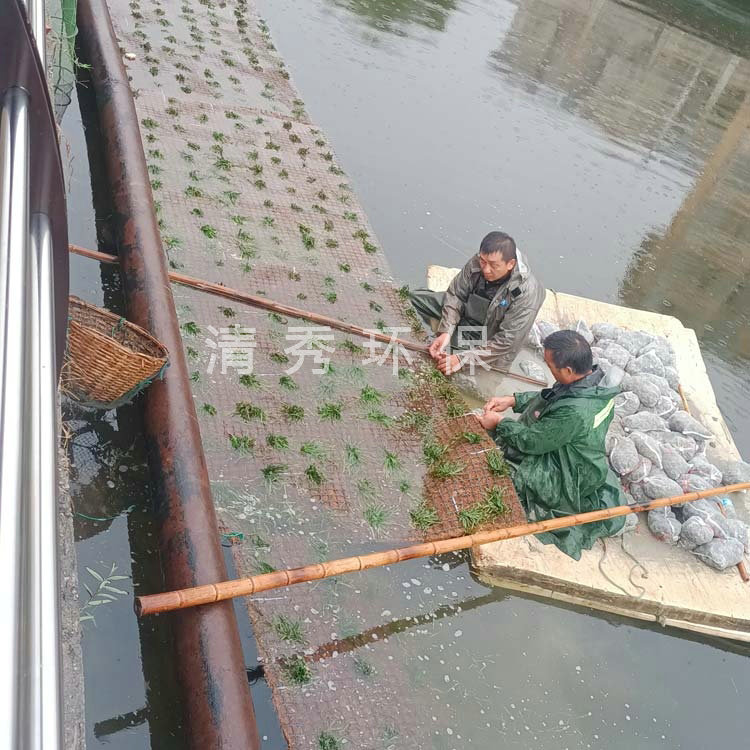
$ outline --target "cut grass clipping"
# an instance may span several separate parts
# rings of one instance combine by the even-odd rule
[[[494,486],[487,490],[484,500],[462,510],[458,514],[458,519],[465,533],[471,533],[478,527],[485,523],[493,520],[499,516],[507,513],[508,509],[504,502],[504,496],[503,491],[500,487]]]

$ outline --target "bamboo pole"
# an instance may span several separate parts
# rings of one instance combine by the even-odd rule
[[[650,502],[631,506],[626,505],[537,522],[496,529],[459,537],[357,556],[244,578],[161,593],[136,597],[134,606],[137,615],[141,616],[207,604],[296,584],[398,563],[417,558],[442,554],[488,543],[570,527],[667,506],[691,502],[698,499],[750,489],[750,482],[680,495],[675,497],[655,499]]]
[[[428,354],[428,345],[393,337],[377,331],[368,330],[354,324],[344,322],[332,317],[280,303],[262,296],[249,294],[225,286],[175,272],[169,272],[168,277],[173,282],[242,303],[288,316],[307,320],[365,338],[371,338],[384,343],[398,344],[412,351]],[[115,256],[87,249],[70,243],[69,248],[70,252],[104,263],[117,264],[120,260]],[[489,366],[490,370],[524,383],[537,386],[546,387],[548,383],[524,375]]]

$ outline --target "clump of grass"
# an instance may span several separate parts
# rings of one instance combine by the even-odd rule
[[[397,471],[402,467],[402,462],[396,454],[387,450],[385,451],[384,466],[385,470],[390,472]]]
[[[439,517],[434,508],[428,506],[424,500],[409,512],[412,523],[418,530],[423,531],[427,530],[439,522]]]
[[[334,291],[330,291],[325,293],[324,292],[323,297],[331,304],[332,304],[336,303],[337,299],[337,295]]]
[[[379,409],[371,409],[365,416],[366,419],[384,427],[391,427],[394,422],[393,418],[387,415]]]
[[[485,502],[490,512],[494,515],[504,514],[509,510],[504,500],[504,493],[502,488],[497,486],[493,486],[487,490],[485,497]]]
[[[304,639],[302,631],[302,625],[300,621],[289,618],[282,614],[274,618],[273,623],[273,627],[276,633],[282,641],[297,643],[303,643]]]
[[[185,188],[184,192],[187,197],[199,198],[203,197],[203,193],[200,189],[191,185]]]
[[[351,340],[349,339],[345,339],[340,346],[347,351],[353,354],[361,354],[365,351],[363,348]]]
[[[293,391],[299,389],[296,383],[290,375],[284,375],[279,378],[279,385],[286,390]]]
[[[200,230],[207,238],[212,239],[217,236],[217,231],[212,225],[205,224],[200,227]]]
[[[499,476],[508,476],[510,473],[510,468],[501,452],[498,450],[491,450],[486,455],[487,466],[492,473]]]
[[[239,377],[239,383],[244,386],[250,388],[257,388],[261,386],[260,381],[255,374],[244,374]]]
[[[465,414],[465,406],[462,402],[458,401],[451,401],[446,404],[445,411],[447,416],[451,418],[459,417]]]
[[[303,224],[299,224],[298,227],[302,240],[304,247],[309,250],[313,249],[315,246],[315,239],[310,228]]]
[[[382,402],[383,394],[371,386],[368,385],[361,389],[360,396],[360,402],[367,404],[379,404]]]
[[[204,403],[202,407],[202,411],[207,414],[211,416],[215,416],[217,412],[216,408],[212,404],[208,403]]]
[[[370,500],[374,499],[377,495],[376,487],[366,478],[358,480],[357,487],[358,493],[364,498]]]
[[[454,461],[448,460],[443,460],[434,464],[430,472],[432,476],[438,479],[443,479],[454,478],[463,472],[465,468],[464,465]]]
[[[402,480],[399,485],[399,491],[402,493],[408,493],[411,488],[410,483],[406,480]]]
[[[195,336],[199,335],[200,331],[199,326],[193,321],[189,321],[181,325],[181,328],[184,333],[190,336]]]
[[[305,470],[305,475],[310,482],[314,484],[320,486],[325,480],[325,476],[314,464],[310,464]]]
[[[276,568],[271,565],[265,561],[260,560],[255,563],[257,572],[259,574],[266,574],[276,572]]]
[[[427,465],[432,466],[441,461],[449,448],[433,439],[426,439],[423,444],[423,455]]]
[[[283,673],[288,681],[295,685],[303,685],[309,683],[313,674],[302,656],[294,655],[283,663],[282,668]]]
[[[494,519],[498,516],[507,513],[508,509],[504,501],[504,493],[500,487],[494,486],[487,490],[484,500],[460,511],[458,515],[459,522],[466,533],[471,533],[479,526]]]
[[[373,675],[375,671],[374,667],[363,657],[358,655],[354,659],[354,667],[357,672],[361,675],[365,677],[369,677]]]
[[[266,415],[263,409],[248,402],[236,402],[234,415],[239,417],[247,422],[258,420],[262,422],[266,422]]]
[[[341,420],[342,414],[342,405],[334,403],[326,403],[317,408],[318,414],[322,420],[335,421]]]
[[[282,435],[274,434],[269,434],[266,439],[266,442],[268,446],[276,450],[287,450],[289,446],[289,442],[287,437]]]
[[[318,460],[323,460],[326,456],[326,451],[320,444],[314,441],[307,441],[301,445],[300,450],[302,454]]]
[[[465,532],[470,533],[483,523],[486,519],[486,512],[480,503],[461,510],[458,514],[458,520]]]
[[[363,512],[363,516],[370,527],[375,530],[380,530],[387,520],[388,516],[388,511],[384,506],[374,503],[366,507]]]
[[[352,468],[361,465],[361,453],[358,447],[352,444],[347,444],[345,447],[345,459],[347,467]]]
[[[289,362],[289,357],[285,354],[281,352],[274,352],[270,354],[270,360],[277,364],[285,364]]]
[[[399,420],[402,426],[414,429],[423,434],[427,433],[431,423],[431,418],[429,414],[416,410],[408,410],[402,414]]]
[[[273,484],[279,481],[284,472],[288,470],[288,466],[284,464],[268,464],[260,470],[267,484]]]
[[[304,417],[305,413],[303,407],[295,404],[284,404],[282,407],[282,413],[289,421],[296,422],[301,421]]]
[[[473,445],[477,444],[481,441],[481,437],[479,434],[472,432],[468,431],[462,433],[460,437],[465,442]]]
[[[242,435],[237,435],[229,434],[228,436],[232,449],[240,453],[246,454],[251,453],[254,447],[255,443],[254,439],[248,436]]]
[[[323,731],[318,735],[318,750],[342,750],[342,741],[334,735],[330,734],[329,732]]]

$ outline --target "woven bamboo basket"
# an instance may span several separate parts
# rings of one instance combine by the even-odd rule
[[[85,405],[108,409],[127,403],[158,377],[162,377],[168,365],[168,353],[165,347],[145,330],[117,315],[87,303],[77,297],[69,296],[68,343],[62,377],[62,388],[69,397]]]

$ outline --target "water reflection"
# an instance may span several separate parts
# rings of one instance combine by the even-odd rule
[[[380,31],[404,36],[409,33],[406,27],[413,25],[422,26],[435,31],[444,31],[449,14],[459,5],[459,0],[329,0],[334,6],[345,9],[360,18],[369,26]]]
[[[747,250],[750,233],[750,206],[745,197],[750,181],[750,63],[733,52],[682,30],[685,24],[674,26],[674,7],[668,20],[633,12],[632,8],[607,0],[590,3],[579,0],[562,0],[553,4],[532,0],[519,5],[502,46],[490,54],[490,66],[495,72],[534,95],[553,100],[557,106],[596,125],[607,138],[635,152],[642,168],[665,173],[680,185],[676,170],[693,181],[673,215],[661,226],[647,226],[621,281],[620,298],[627,305],[672,314],[696,330],[705,349],[740,368],[750,359],[750,335],[748,329],[750,259]],[[735,17],[748,27],[750,15],[735,10]],[[732,41],[734,26],[730,25],[722,39]]]

